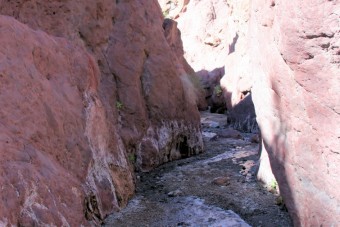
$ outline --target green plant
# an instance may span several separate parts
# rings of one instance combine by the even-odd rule
[[[270,189],[274,191],[276,191],[278,188],[278,184],[276,180],[274,179],[273,179],[270,184]]]
[[[169,14],[170,9],[169,11],[169,9],[164,11],[163,10],[163,14],[164,18],[168,18]]]
[[[120,110],[125,106],[119,101],[117,101],[116,104],[117,109]]]
[[[128,160],[132,163],[134,164],[136,160],[136,158],[134,154],[129,154],[128,156]]]
[[[222,89],[220,85],[216,85],[214,88],[214,94],[216,94],[216,96],[221,96],[222,94]]]

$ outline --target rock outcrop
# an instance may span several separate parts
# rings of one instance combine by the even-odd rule
[[[199,110],[205,110],[208,108],[206,99],[206,93],[197,76],[193,68],[189,65],[184,57],[183,42],[182,44],[181,33],[177,26],[178,23],[172,19],[166,18],[163,23],[164,33],[168,43],[171,48],[172,52],[167,53],[170,55],[172,54],[174,55],[173,59],[175,60],[175,64],[177,69],[180,74],[180,77],[184,85],[188,95],[188,100],[192,103],[196,104]]]
[[[272,170],[278,182],[281,194],[296,226],[339,226],[340,214],[339,209],[340,195],[337,191],[339,174],[336,167],[340,161],[338,152],[340,148],[339,139],[340,132],[335,125],[340,125],[339,108],[340,77],[339,30],[339,5],[334,1],[275,1],[255,0],[236,3],[243,11],[234,11],[232,16],[237,23],[234,27],[239,37],[234,50],[227,58],[226,74],[221,83],[225,90],[227,106],[235,106],[244,98],[243,94],[250,91],[255,105],[257,118],[261,131],[263,142],[261,157],[261,164],[258,175],[259,179],[264,181],[268,184],[275,179],[271,174]]]
[[[0,151],[3,158],[0,165],[2,189],[0,193],[3,202],[0,206],[0,223],[24,225],[85,225],[99,223],[106,215],[123,207],[134,192],[133,168],[146,171],[162,163],[181,157],[186,157],[202,151],[199,114],[175,64],[176,58],[165,38],[162,26],[163,18],[157,1],[111,1],[107,0],[91,1],[70,0],[66,1],[19,1],[0,1],[0,14],[12,17],[0,16],[1,62],[0,72],[1,132]]]
[[[248,94],[247,96],[234,106],[231,108],[228,114],[228,122],[231,127],[240,131],[245,132],[251,132],[255,133],[259,132],[258,125],[256,121],[256,116],[254,106],[252,99],[252,95]]]
[[[229,52],[228,41],[226,40],[227,34],[227,23],[224,19],[231,11],[226,1],[210,1],[188,0],[173,0],[169,1],[159,0],[162,9],[165,16],[176,20],[182,37],[184,53],[185,58],[196,73],[196,78],[205,90],[205,98],[211,108],[212,112],[223,112],[225,109],[225,102],[220,92],[216,93],[216,90],[220,91],[220,80],[224,74],[224,70],[225,60]]]

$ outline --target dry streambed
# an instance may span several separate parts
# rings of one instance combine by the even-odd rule
[[[113,214],[106,219],[104,226],[184,226],[293,226],[287,212],[282,207],[276,204],[276,196],[260,186],[256,181],[255,175],[258,157],[258,144],[250,142],[253,134],[238,134],[226,127],[226,115],[202,113],[202,128],[205,144],[205,153],[197,156],[165,164],[151,172],[138,175],[137,190],[135,198],[131,200],[127,207],[120,212]]]

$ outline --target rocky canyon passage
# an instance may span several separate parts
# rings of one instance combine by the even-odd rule
[[[60,0],[0,0],[0,226],[229,226],[323,226],[340,227],[340,5],[339,0]]]
[[[137,174],[136,195],[122,211],[111,215],[104,222],[104,226],[130,227],[134,226],[145,227],[175,226],[188,227],[204,226],[209,227],[244,227],[248,226],[285,227],[293,226],[290,218],[279,196],[274,194],[261,186],[256,179],[256,173],[259,158],[258,145],[254,139],[255,133],[241,133],[228,127],[226,115],[203,112],[201,120],[206,151],[200,155],[172,162],[157,168],[149,173]]]

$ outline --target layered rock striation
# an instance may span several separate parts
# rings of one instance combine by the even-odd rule
[[[202,151],[199,117],[195,99],[191,99],[190,92],[181,78],[179,68],[173,63],[177,61],[164,35],[163,18],[157,1],[111,1],[107,0],[91,1],[36,1],[0,1],[0,14],[5,15],[0,18],[1,61],[0,72],[1,132],[0,151],[3,158],[0,165],[2,189],[0,193],[3,202],[0,206],[0,223],[24,225],[80,225],[99,224],[106,215],[123,207],[134,192],[133,169],[147,171],[167,161],[196,154]]]

